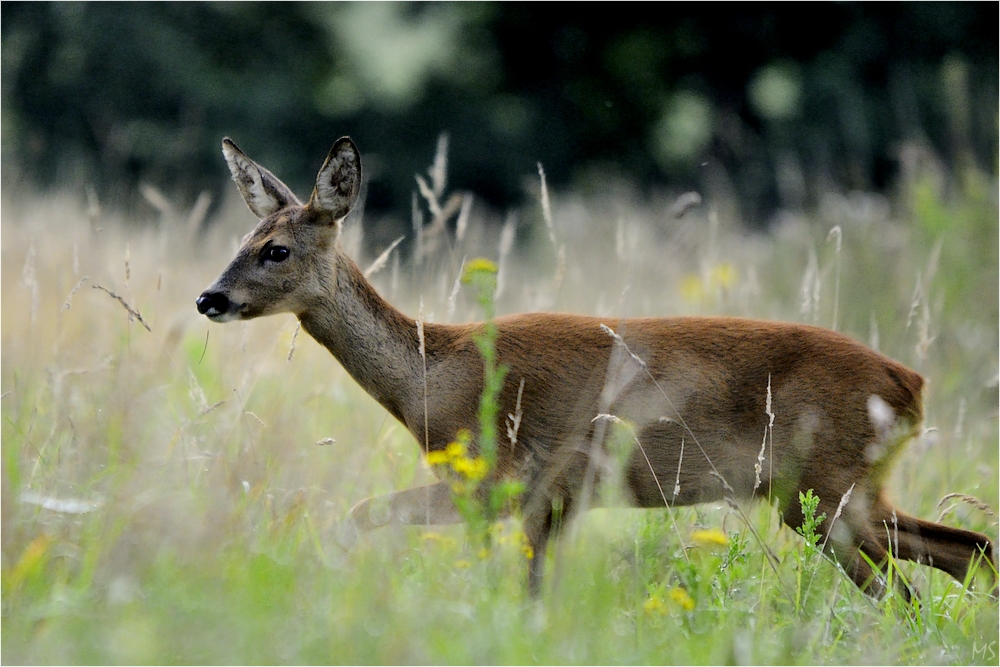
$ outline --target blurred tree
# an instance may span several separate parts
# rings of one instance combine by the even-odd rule
[[[540,160],[554,186],[612,171],[649,187],[694,188],[734,193],[747,222],[764,223],[778,208],[811,207],[826,190],[891,187],[895,180],[902,146],[917,142],[952,163],[976,164],[991,174],[997,169],[998,6],[990,3],[788,4],[626,6],[597,4],[551,7],[528,4],[264,3],[3,3],[2,8],[2,143],[4,180],[42,184],[93,182],[108,197],[125,203],[141,179],[189,199],[209,185],[223,187],[226,173],[218,156],[218,141],[226,133],[304,192],[328,144],[340,134],[353,134],[365,152],[370,173],[368,207],[407,213],[415,174],[428,168],[439,132],[451,133],[450,185],[470,189],[499,207],[516,203]]]

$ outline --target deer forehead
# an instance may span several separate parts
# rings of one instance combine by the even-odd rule
[[[295,213],[287,208],[263,220],[251,231],[242,238],[241,244],[244,248],[255,247],[259,249],[268,241],[275,242],[291,241],[295,236],[292,224],[296,217]]]

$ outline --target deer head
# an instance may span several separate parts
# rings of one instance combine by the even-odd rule
[[[358,149],[350,138],[343,137],[335,142],[318,174],[309,202],[303,205],[291,190],[269,171],[250,159],[229,138],[223,139],[223,153],[235,181],[249,208],[260,220],[256,228],[243,239],[236,256],[222,274],[197,300],[198,311],[214,321],[222,322],[286,312],[300,314],[329,293],[336,279],[335,266],[342,252],[337,242],[343,220],[354,207],[359,197],[361,181],[361,161]]]

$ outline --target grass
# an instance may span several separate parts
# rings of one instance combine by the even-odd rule
[[[763,504],[744,509],[754,530],[723,504],[674,509],[673,514],[617,508],[594,510],[570,525],[553,556],[543,601],[529,601],[523,587],[524,559],[516,539],[496,539],[488,558],[479,558],[462,526],[377,530],[348,556],[333,547],[332,534],[349,507],[364,497],[433,480],[411,436],[355,385],[337,363],[286,316],[219,327],[196,314],[193,300],[225,266],[253,220],[234,197],[204,235],[179,218],[127,222],[68,195],[40,197],[7,189],[2,212],[2,662],[7,663],[996,663],[999,614],[984,582],[970,591],[940,572],[904,562],[899,569],[923,594],[916,611],[892,595],[873,603]],[[815,216],[783,218],[768,235],[748,236],[730,214],[716,214],[711,200],[678,220],[668,216],[669,200],[638,205],[627,188],[555,197],[501,226],[474,205],[460,241],[433,219],[421,227],[420,262],[410,260],[414,245],[404,243],[371,280],[407,314],[457,322],[482,316],[474,293],[453,289],[466,261],[481,255],[499,260],[503,289],[496,302],[498,313],[552,309],[608,315],[731,314],[832,324],[928,376],[927,435],[906,449],[888,481],[892,498],[911,513],[997,536],[997,181],[969,171],[948,192],[922,180],[903,185],[889,215],[833,197]],[[363,226],[354,220],[345,240],[358,249]],[[423,184],[424,199],[443,197],[436,184]],[[774,570],[765,560],[765,548],[777,556]]]

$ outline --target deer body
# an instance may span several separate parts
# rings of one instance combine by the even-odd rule
[[[893,508],[883,496],[882,484],[892,458],[922,425],[922,379],[918,374],[840,334],[817,327],[733,318],[605,319],[565,314],[533,313],[497,318],[496,360],[509,368],[499,399],[501,420],[521,409],[516,442],[499,440],[494,478],[516,477],[525,483],[524,530],[535,554],[530,570],[531,590],[538,590],[557,500],[564,512],[586,505],[591,486],[609,471],[603,451],[608,432],[599,414],[626,420],[637,444],[621,470],[626,493],[635,505],[650,508],[774,494],[789,526],[802,523],[797,493],[812,488],[828,518],[845,501],[838,527],[828,519],[819,529],[830,532],[825,544],[859,586],[877,594],[883,588],[859,550],[878,565],[892,548],[895,557],[924,561],[961,579],[979,554],[992,561],[992,546],[986,536],[913,518]],[[482,324],[423,324],[424,356],[420,352],[417,322],[396,310],[377,293],[338,243],[341,222],[357,201],[361,176],[360,156],[351,140],[339,139],[321,169],[312,197],[305,206],[276,178],[226,139],[222,149],[238,186],[261,223],[244,240],[235,260],[198,300],[199,311],[218,322],[289,311],[298,316],[304,329],[333,354],[355,380],[411,432],[424,451],[442,450],[462,428],[477,432],[477,409],[483,385],[483,361],[473,339]],[[359,502],[342,526],[340,540],[347,547],[362,533],[385,524],[453,523],[460,520],[446,481]]]

